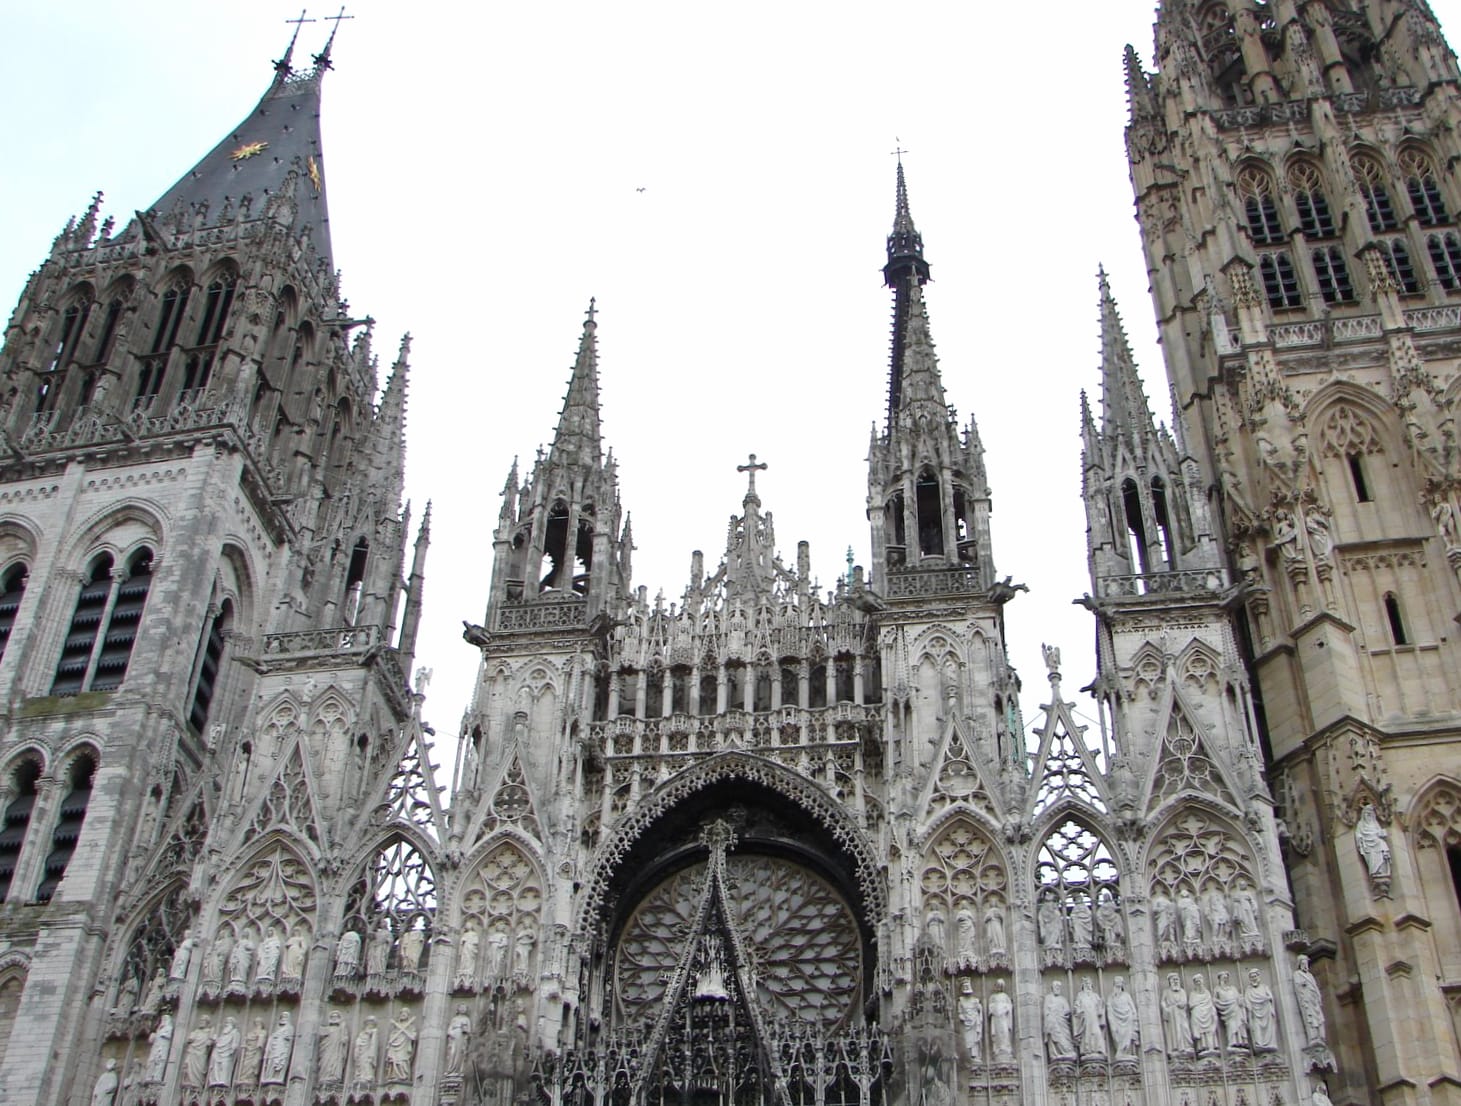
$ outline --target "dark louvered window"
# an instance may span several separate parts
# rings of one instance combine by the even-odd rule
[[[52,695],[73,695],[85,691],[111,691],[118,687],[125,676],[151,582],[152,552],[144,548],[132,556],[125,579],[113,581],[111,557],[103,555],[95,561],[87,578],[83,581],[51,690]]]
[[[109,604],[112,586],[112,558],[104,554],[95,561],[81,587],[51,689],[52,695],[73,695],[83,690],[94,647]]]
[[[27,760],[19,766],[14,775],[14,796],[6,807],[0,827],[0,903],[8,898],[20,852],[23,846],[36,801],[40,764],[33,760]]]
[[[232,616],[232,604],[225,601],[219,613],[210,623],[202,646],[195,686],[189,713],[189,723],[194,731],[201,734],[207,722],[218,679],[227,633]]]
[[[5,649],[12,631],[23,596],[28,578],[26,566],[19,564],[14,566],[0,578],[0,657],[3,657]]]
[[[1338,246],[1314,249],[1311,255],[1319,288],[1324,301],[1329,304],[1355,302],[1355,293],[1348,271],[1346,258]]]
[[[151,582],[151,552],[144,549],[132,558],[127,577],[119,583],[114,606],[102,642],[90,691],[110,691],[119,686],[125,675]]]
[[[1453,231],[1443,234],[1434,234],[1427,237],[1427,246],[1438,281],[1445,289],[1453,291],[1461,287],[1461,239]]]
[[[69,774],[67,790],[61,802],[52,836],[51,849],[46,858],[41,882],[37,888],[35,899],[39,902],[48,902],[63,878],[81,832],[92,788],[95,765],[89,757],[83,756],[75,762]]]

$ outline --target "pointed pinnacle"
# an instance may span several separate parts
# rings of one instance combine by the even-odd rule
[[[1142,434],[1154,431],[1152,415],[1137,372],[1134,360],[1104,268],[1098,269],[1099,307],[1102,349],[1102,433]]]
[[[896,171],[896,187],[895,216],[893,234],[912,234],[916,233],[910,210],[904,169],[900,157]]]
[[[584,322],[578,351],[555,436],[554,449],[561,448],[570,438],[579,440],[584,458],[597,462],[601,453],[600,432],[599,388],[597,375],[596,312],[595,300],[591,299]]]

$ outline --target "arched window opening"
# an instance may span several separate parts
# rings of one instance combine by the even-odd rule
[[[154,354],[165,353],[175,344],[177,333],[185,313],[190,289],[182,284],[168,288],[162,295],[150,353]]]
[[[702,671],[699,686],[699,714],[703,716],[715,715],[717,707],[717,679],[714,671]]]
[[[1449,222],[1449,215],[1438,184],[1433,164],[1428,156],[1412,148],[1403,152],[1400,158],[1400,169],[1405,178],[1406,188],[1416,218],[1423,226],[1432,227]]]
[[[1383,603],[1393,645],[1402,646],[1410,643],[1399,600],[1394,592],[1388,592],[1384,595]]]
[[[200,652],[189,714],[189,723],[195,733],[201,734],[207,722],[218,679],[227,633],[231,625],[233,610],[231,601],[225,599],[218,613],[210,622],[200,644]]]
[[[772,706],[772,670],[767,666],[758,666],[756,672],[753,702],[753,709],[758,712],[762,712],[770,710]]]
[[[1452,889],[1457,901],[1458,909],[1461,909],[1461,844],[1454,844],[1446,847],[1446,856],[1452,881]]]
[[[822,708],[827,706],[827,672],[825,662],[820,662],[812,667],[810,675],[809,698],[809,706],[813,708]]]
[[[78,344],[85,327],[92,305],[90,299],[70,304],[64,311],[62,317],[61,329],[50,366],[51,371],[60,370],[73,359]]]
[[[56,825],[52,835],[52,848],[45,861],[42,878],[35,895],[36,902],[49,902],[63,878],[81,833],[91,793],[96,763],[88,756],[80,756],[73,764],[68,775],[68,788],[61,802]]]
[[[587,518],[580,518],[575,546],[575,561],[572,588],[576,594],[585,595],[588,591],[593,558],[593,543],[594,533],[592,521]]]
[[[6,807],[0,829],[0,902],[7,901],[17,865],[37,799],[37,783],[42,769],[38,761],[27,759],[15,771],[13,777],[14,796]]]
[[[1123,506],[1126,522],[1128,549],[1128,556],[1133,571],[1144,574],[1152,571],[1149,561],[1148,544],[1138,487],[1134,480],[1128,478],[1122,484]]]
[[[638,682],[638,673],[632,670],[623,670],[618,673],[618,700],[617,704],[619,717],[634,717],[636,713],[636,698]]]
[[[783,662],[780,666],[781,696],[781,703],[783,707],[792,707],[800,705],[800,681],[798,667],[795,663]]]
[[[1412,295],[1420,293],[1420,284],[1407,245],[1403,239],[1385,239],[1378,242],[1387,270],[1401,292]]]
[[[236,287],[236,276],[228,275],[213,280],[206,290],[203,317],[200,324],[196,345],[215,345],[220,341],[227,322]]]
[[[744,664],[731,663],[726,665],[726,703],[727,709],[742,709],[746,675]]]
[[[849,655],[844,654],[838,656],[835,661],[835,671],[834,675],[836,702],[855,702],[854,659]]]
[[[891,497],[885,509],[885,532],[890,538],[887,553],[888,564],[891,568],[906,564],[906,539],[905,502],[903,494],[899,492]]]
[[[378,852],[349,891],[343,929],[361,934],[365,952],[361,968],[368,977],[381,978],[389,972],[423,973],[433,954],[433,934],[437,897],[434,876],[424,857],[404,840],[398,840]]]
[[[941,497],[938,479],[930,469],[920,474],[915,487],[919,547],[921,556],[942,556],[944,552],[944,539]]]
[[[1349,453],[1346,458],[1357,502],[1372,502],[1372,497],[1367,480],[1363,455],[1358,453]]]
[[[567,504],[560,500],[554,503],[550,510],[545,530],[544,547],[544,558],[550,567],[540,580],[539,591],[544,592],[561,588],[560,575],[567,560],[567,549],[569,522],[569,514]]]
[[[593,721],[607,721],[609,699],[610,677],[607,671],[600,669],[594,674],[594,688]]]
[[[23,564],[15,564],[0,577],[0,658],[2,658],[11,635],[28,580],[28,568]]]
[[[124,578],[117,582],[112,609],[95,663],[95,673],[91,681],[90,691],[110,691],[118,687],[124,679],[151,583],[152,552],[145,549],[133,555]]]
[[[1292,189],[1302,232],[1310,239],[1323,239],[1336,237],[1336,225],[1323,187],[1322,178],[1316,166],[1306,161],[1300,161],[1292,167],[1289,174],[1289,182]]]
[[[1276,309],[1295,308],[1301,306],[1302,300],[1299,289],[1296,270],[1288,253],[1283,251],[1260,255],[1260,275],[1270,307]]]
[[[1355,294],[1344,253],[1338,245],[1313,249],[1311,256],[1321,296],[1327,304],[1351,303],[1355,301]]]
[[[1283,240],[1283,234],[1279,219],[1272,179],[1266,171],[1255,166],[1245,166],[1238,174],[1237,185],[1239,194],[1243,201],[1246,224],[1252,241],[1256,244],[1277,244]]]
[[[1170,517],[1166,500],[1164,483],[1159,476],[1152,479],[1152,491],[1154,515],[1157,526],[1157,539],[1160,544],[1162,560],[1167,567],[1174,567],[1174,546],[1172,538]]]
[[[1108,956],[1122,957],[1119,951],[1124,942],[1125,926],[1121,918],[1119,873],[1110,849],[1100,837],[1087,826],[1072,818],[1065,818],[1048,836],[1040,847],[1036,860],[1037,903],[1036,920],[1043,967],[1065,964],[1068,954],[1079,960],[1088,957],[1090,949],[1105,945]]]
[[[1439,284],[1448,291],[1454,291],[1461,287],[1461,240],[1455,232],[1447,232],[1443,234],[1433,234],[1427,237],[1427,249]]]
[[[956,543],[958,559],[961,563],[974,564],[977,558],[973,532],[970,524],[966,497],[963,489],[957,487],[954,491],[954,519],[956,530]]]
[[[108,360],[112,352],[124,307],[123,299],[115,298],[108,302],[102,326],[92,359],[93,363],[100,364]]]
[[[664,717],[664,669],[657,664],[646,671],[646,679],[645,690],[646,696],[645,717],[653,719]]]
[[[676,666],[671,671],[671,704],[670,709],[672,714],[687,714],[689,710],[689,691],[691,671],[688,667]]]
[[[363,590],[368,560],[368,541],[361,537],[354,546],[347,573],[345,590],[344,621],[345,625],[354,626],[359,618],[363,601]]]
[[[106,613],[112,586],[112,558],[104,553],[94,561],[82,583],[51,690],[52,695],[71,695],[82,691],[102,621]]]
[[[1384,170],[1378,162],[1368,157],[1357,157],[1353,162],[1356,180],[1365,203],[1367,218],[1372,232],[1381,233],[1398,229],[1399,224],[1385,180]]]

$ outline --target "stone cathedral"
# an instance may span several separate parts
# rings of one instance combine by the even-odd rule
[[[930,273],[901,164],[883,274],[894,308],[886,410],[867,457],[872,564],[818,590],[805,542],[784,556],[750,456],[724,539],[665,600],[633,580],[631,534],[599,416],[598,320],[591,305],[551,444],[504,485],[483,620],[464,620],[482,666],[449,780],[437,781],[414,663],[430,527],[402,505],[409,339],[382,378],[369,320],[348,310],[332,260],[319,109],[331,48],[298,65],[291,44],[256,108],[149,209],[117,225],[93,204],[63,229],[12,313],[0,360],[0,1101],[77,1106],[1280,1106],[1461,1104],[1461,673],[1456,642],[1461,577],[1461,72],[1424,0],[1166,0],[1158,13],[1154,73],[1127,47],[1130,169],[1175,411],[1171,432],[1153,418],[1105,274],[1097,279],[1102,354],[1080,405],[1099,720],[1079,724],[1054,646],[1033,699],[1006,660],[1005,610],[1021,589],[993,560],[990,488],[975,420],[959,421],[931,341]]]

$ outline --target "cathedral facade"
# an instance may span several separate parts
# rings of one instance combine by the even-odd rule
[[[977,425],[954,416],[931,338],[930,270],[900,163],[883,277],[894,306],[888,397],[866,458],[872,563],[819,590],[805,542],[783,558],[751,455],[723,543],[667,601],[633,580],[633,536],[600,422],[597,314],[591,303],[552,443],[504,485],[485,618],[464,631],[482,662],[447,789],[438,785],[414,661],[430,530],[402,505],[408,338],[381,382],[370,326],[342,301],[331,252],[318,112],[331,48],[297,66],[290,46],[257,108],[149,209],[118,227],[93,205],[60,233],[4,332],[0,472],[0,1100],[77,1106],[435,1104],[586,1106],[1269,1106],[1460,1103],[1461,674],[1449,628],[1461,602],[1460,474],[1452,409],[1461,380],[1461,109],[1456,62],[1421,1],[1166,1],[1151,75],[1128,47],[1128,153],[1177,419],[1170,433],[1152,416],[1106,275],[1097,278],[1100,398],[1080,404],[1098,721],[1078,723],[1056,648],[1045,648],[1046,683],[1028,712],[1006,654],[1005,618],[1021,587],[994,565],[990,489]]]

